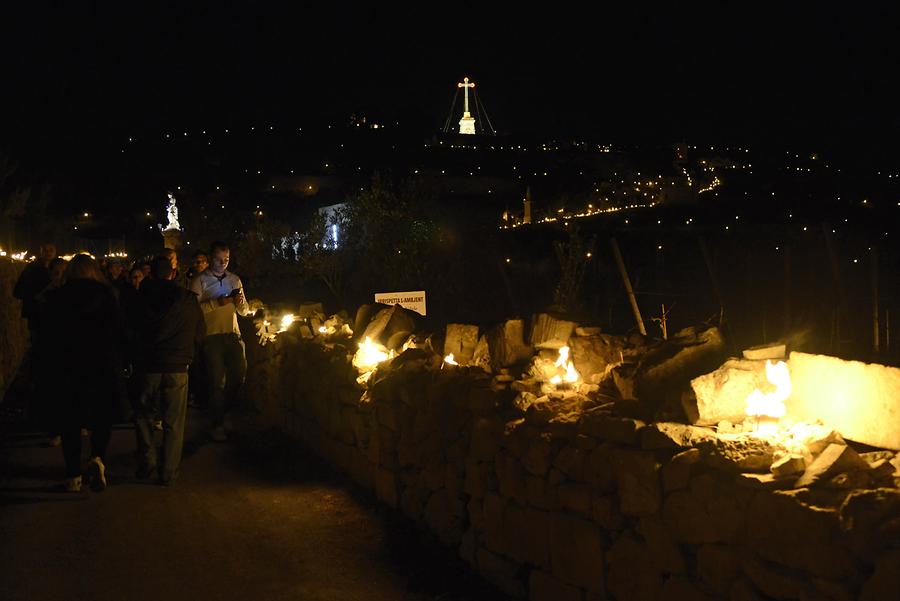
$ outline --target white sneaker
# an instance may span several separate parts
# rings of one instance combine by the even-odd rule
[[[73,478],[67,479],[64,485],[66,492],[80,492],[82,487],[82,476],[78,476]]]
[[[105,475],[105,466],[99,457],[93,457],[89,462],[87,468],[87,474],[92,490],[96,492],[102,492],[107,486],[107,481]]]

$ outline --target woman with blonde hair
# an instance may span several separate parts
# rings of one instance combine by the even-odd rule
[[[80,492],[82,483],[81,448],[81,428],[88,427],[91,432],[91,451],[86,473],[94,491],[104,490],[107,483],[104,459],[111,436],[112,425],[124,394],[123,368],[127,349],[125,321],[114,292],[107,282],[94,259],[87,255],[76,255],[66,268],[65,283],[48,295],[45,339],[48,358],[47,369],[52,371],[51,386],[66,467],[66,490]]]

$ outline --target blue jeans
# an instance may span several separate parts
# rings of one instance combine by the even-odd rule
[[[206,337],[203,343],[203,357],[209,382],[209,405],[212,427],[223,425],[225,412],[233,406],[246,374],[246,363],[244,343],[237,334],[214,334]]]
[[[138,452],[141,460],[146,467],[153,467],[159,465],[159,474],[161,479],[166,481],[174,479],[177,475],[182,455],[186,417],[188,382],[188,373],[144,373],[137,376],[140,380],[138,397],[135,402],[135,418]],[[157,460],[157,451],[153,440],[154,430],[153,423],[157,415],[157,406],[163,423],[163,441],[161,466]]]

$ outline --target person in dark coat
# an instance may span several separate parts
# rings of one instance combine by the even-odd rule
[[[188,369],[206,334],[205,321],[196,296],[176,281],[177,273],[168,257],[160,256],[153,260],[151,266],[151,278],[142,282],[137,305],[137,341],[136,372],[138,394],[134,409],[139,461],[137,476],[146,479],[156,470],[161,484],[168,485],[177,477],[182,453],[188,394]],[[157,413],[162,417],[163,437],[163,453],[159,459],[153,439],[154,423]]]
[[[82,480],[81,455],[81,428],[88,427],[91,431],[91,453],[86,472],[92,488],[98,491],[105,489],[107,483],[104,459],[111,436],[112,425],[125,399],[123,368],[127,359],[127,345],[125,321],[114,292],[106,281],[94,259],[87,255],[77,255],[67,266],[64,285],[48,294],[45,318],[41,320],[41,341],[45,344],[46,366],[55,415],[62,438],[62,448],[66,466],[67,490],[75,492],[81,490]]]
[[[33,320],[37,306],[35,298],[40,293],[51,283],[50,264],[56,256],[56,247],[52,244],[43,244],[40,248],[40,256],[37,260],[33,261],[23,270],[14,287],[13,296],[22,301],[22,317],[29,321],[29,329],[33,332],[35,325]]]

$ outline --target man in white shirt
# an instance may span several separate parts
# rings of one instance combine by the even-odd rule
[[[225,413],[233,404],[247,371],[244,345],[240,336],[237,315],[247,315],[249,311],[240,278],[227,270],[230,258],[230,250],[227,244],[216,241],[211,247],[209,268],[194,277],[191,283],[191,289],[197,296],[206,321],[206,332],[202,352],[209,380],[210,391],[209,402],[211,425],[210,436],[217,442],[223,442],[227,439],[224,424]]]

